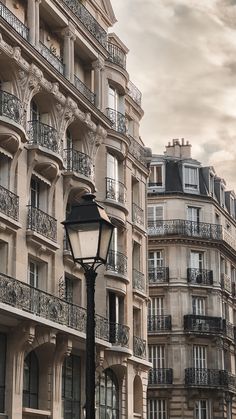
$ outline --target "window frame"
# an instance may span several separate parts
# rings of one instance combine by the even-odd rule
[[[184,164],[183,167],[183,188],[185,192],[191,191],[189,192],[197,194],[199,193],[199,167],[194,165],[188,164]],[[192,174],[191,176],[190,172],[187,176],[187,171],[188,169],[192,171],[196,171],[195,175]],[[187,183],[187,180],[191,181],[191,178],[196,178],[193,180],[197,182],[195,183]]]

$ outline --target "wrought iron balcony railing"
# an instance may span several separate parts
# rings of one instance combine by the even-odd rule
[[[172,327],[171,320],[171,315],[148,315],[148,332],[151,333],[160,333],[170,331]]]
[[[136,224],[142,226],[144,226],[144,210],[135,203],[133,203],[132,206],[132,221]]]
[[[196,334],[223,334],[224,327],[223,323],[223,319],[219,317],[214,317],[199,315],[185,315],[184,318],[184,328],[185,332],[192,332]]]
[[[120,133],[125,135],[127,130],[127,119],[125,115],[123,114],[122,113],[110,108],[106,108],[107,116],[110,120],[112,123],[112,128],[116,131]]]
[[[114,272],[123,276],[127,276],[127,256],[120,252],[112,250],[109,250],[107,262],[106,267],[106,269]]]
[[[229,294],[233,293],[232,292],[232,283],[231,278],[227,275],[223,273],[221,273],[221,286],[222,290],[226,291]]]
[[[125,204],[126,202],[126,189],[125,185],[121,182],[117,180],[110,178],[107,177],[106,180],[106,198],[118,202],[122,204]]]
[[[129,149],[129,153],[137,160],[145,166],[147,166],[147,162],[145,156],[145,148],[140,144],[130,135],[129,134],[130,145]]]
[[[130,81],[128,83],[128,93],[129,95],[134,101],[136,103],[141,107],[142,101],[142,94],[138,88]]]
[[[57,56],[48,48],[42,43],[40,41],[39,46],[39,51],[42,56],[59,72],[63,75],[64,75],[64,65],[62,61],[62,58]]]
[[[74,84],[75,86],[81,94],[82,93],[94,106],[95,102],[95,93],[94,93],[78,78],[75,74],[74,77]]]
[[[28,39],[29,29],[12,13],[0,0],[0,17],[1,17],[18,33],[25,39],[27,40]]]
[[[124,69],[126,69],[126,55],[122,49],[118,46],[110,42],[108,42],[107,45],[107,49],[109,54],[108,57],[108,61],[109,61],[123,68]]]
[[[151,385],[163,385],[167,384],[171,385],[173,382],[173,369],[169,368],[151,368],[153,369],[149,370],[148,379],[148,384]]]
[[[6,117],[16,122],[16,123],[20,123],[21,119],[21,112],[22,108],[21,101],[15,96],[9,93],[2,90],[0,90],[0,116]]]
[[[146,340],[143,339],[139,337],[135,336],[133,338],[133,350],[134,356],[145,359],[146,357]]]
[[[194,284],[202,285],[206,285],[208,286],[213,284],[213,271],[204,269],[191,268],[187,268],[187,279],[189,283]]]
[[[129,327],[125,325],[117,323],[110,322],[109,327],[109,341],[114,345],[128,347],[129,339]]]
[[[8,276],[0,273],[0,302],[40,317],[71,328],[81,332],[86,333],[86,309],[59,298],[53,295]],[[109,324],[107,319],[100,316],[96,315],[95,319],[96,325],[96,336],[104,340],[109,341]]]
[[[231,323],[225,319],[223,319],[223,333],[225,337],[235,342],[236,342],[235,330],[235,326]]]
[[[57,241],[57,223],[56,219],[41,210],[40,209],[30,205],[28,207],[28,219],[27,228],[36,232],[40,234],[53,241]]]
[[[221,385],[225,388],[234,392],[236,391],[236,376],[233,374],[225,370],[221,370],[223,371],[220,371],[221,383]]]
[[[146,290],[145,279],[145,275],[141,272],[136,269],[133,269],[133,289],[138,291],[145,292]]]
[[[28,133],[29,139],[29,144],[41,146],[47,148],[47,149],[56,153],[59,154],[61,153],[61,145],[58,140],[58,133],[56,129],[50,126],[39,121],[29,121],[29,129]]]
[[[76,16],[80,21],[86,28],[103,47],[106,48],[107,38],[107,34],[106,32],[97,21],[90,13],[82,4],[79,0],[63,0],[64,2],[68,7]]]
[[[155,284],[164,283],[168,283],[169,281],[169,268],[167,267],[158,267],[154,268],[149,268],[148,270],[149,284]]]
[[[64,161],[66,166],[66,170],[71,172],[75,172],[79,174],[81,174],[91,179],[94,177],[94,172],[93,168],[92,159],[87,155],[81,152],[74,149],[64,149]]]
[[[19,198],[18,196],[7,189],[0,185],[0,212],[1,212],[7,216],[17,221],[18,221],[19,215]]]
[[[171,220],[148,220],[148,234],[154,236],[173,236],[173,235],[194,237],[198,238],[202,238],[212,240],[222,240],[222,226],[217,224],[213,224],[207,223],[190,221],[181,219],[173,219]]]
[[[221,386],[223,385],[222,378],[222,371],[220,370],[215,369],[199,368],[188,368],[186,369],[185,370],[185,384],[190,386],[205,387],[214,387]]]

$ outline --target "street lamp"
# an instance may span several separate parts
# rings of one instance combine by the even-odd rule
[[[95,419],[95,303],[94,299],[95,289],[95,281],[97,274],[96,269],[101,265],[106,263],[110,244],[114,227],[110,221],[103,207],[94,200],[95,196],[91,194],[86,194],[82,197],[83,201],[79,205],[73,206],[68,218],[62,224],[64,225],[74,261],[78,263],[83,267],[86,280],[87,292],[87,309],[86,332],[86,419]]]

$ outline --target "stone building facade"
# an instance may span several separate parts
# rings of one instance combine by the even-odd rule
[[[139,136],[139,123],[143,115],[140,92],[132,83],[126,70],[127,48],[116,35],[107,31],[116,22],[110,0],[1,0],[0,6],[0,417],[9,419],[34,418],[83,418],[83,407],[85,403],[85,362],[86,288],[82,269],[74,264],[64,236],[63,221],[74,203],[78,203],[82,194],[87,191],[96,194],[97,201],[103,204],[115,227],[111,249],[106,267],[101,267],[96,282],[96,418],[146,418],[147,377],[149,365],[146,348],[147,332],[146,241],[146,183],[151,152],[145,148]]]
[[[154,364],[149,373],[148,400],[149,410],[148,419],[165,419],[169,418],[194,419],[231,419],[236,417],[235,322],[236,222],[235,212],[236,204],[234,191],[227,190],[225,181],[217,175],[213,167],[204,167],[191,157],[191,145],[183,140],[174,140],[166,148],[164,155],[154,155],[151,165],[151,171],[148,188],[148,223],[149,245],[148,261],[149,291],[150,299],[148,317],[148,334],[149,360]]]

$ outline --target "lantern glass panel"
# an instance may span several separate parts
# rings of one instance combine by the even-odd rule
[[[88,261],[86,262],[92,261],[97,257],[98,249],[100,226],[98,221],[93,223],[84,223],[67,226],[67,233],[69,236],[70,243],[72,250],[73,255],[75,260],[79,260],[77,259]]]

